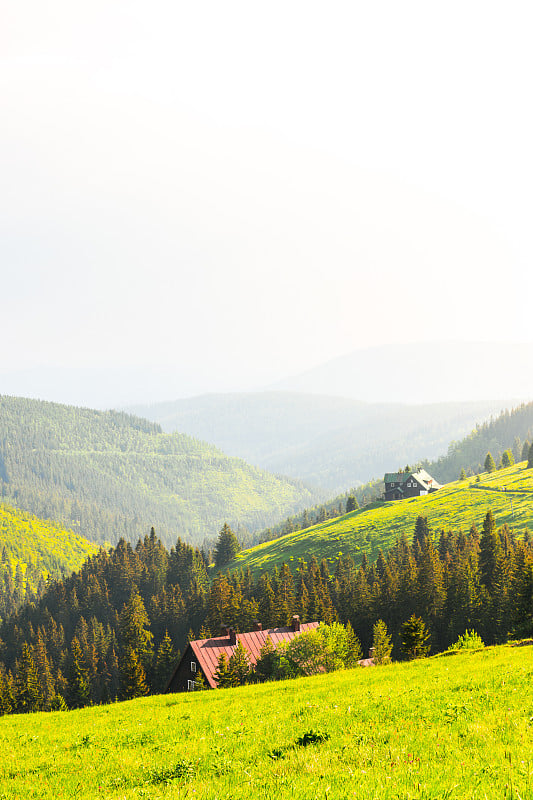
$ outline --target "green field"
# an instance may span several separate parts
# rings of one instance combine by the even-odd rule
[[[372,561],[381,547],[385,552],[404,531],[410,539],[418,515],[428,516],[429,524],[435,533],[441,530],[468,531],[474,522],[480,529],[486,512],[490,509],[499,527],[506,523],[520,536],[526,529],[533,530],[533,469],[526,469],[526,462],[490,474],[481,474],[479,484],[472,479],[450,483],[437,492],[423,497],[391,502],[379,502],[340,517],[282,537],[241,552],[224,570],[240,567],[249,568],[256,574],[264,570],[269,571],[285,562],[295,567],[300,559],[307,561],[313,554],[319,561],[324,558],[333,563],[340,554],[352,556],[357,563],[365,552]]]
[[[527,800],[533,796],[533,641],[526,646],[502,646],[372,669],[359,669],[292,681],[197,693],[159,696],[76,711],[2,717],[0,721],[0,798],[174,798],[202,798],[206,800],[265,798],[385,799],[438,800],[450,798]]]

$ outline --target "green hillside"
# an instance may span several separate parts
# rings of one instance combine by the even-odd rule
[[[332,800],[356,797],[365,800],[455,798],[486,800],[532,798],[533,778],[531,767],[533,694],[532,647],[508,645],[371,669],[358,669],[296,680],[231,689],[158,696],[74,711],[10,716],[0,720],[0,797],[27,800],[53,798],[195,798],[209,800],[219,798],[271,800],[322,798]]]
[[[371,561],[376,557],[379,549],[387,550],[402,532],[412,535],[417,516],[427,516],[430,526],[435,531],[450,529],[468,531],[473,523],[480,527],[487,510],[491,509],[498,527],[506,523],[519,535],[533,528],[533,469],[526,469],[526,461],[491,474],[481,473],[479,483],[474,479],[449,483],[436,493],[421,497],[392,502],[379,502],[309,528],[294,532],[241,552],[227,568],[249,568],[255,573],[281,566],[283,561],[295,567],[300,559],[307,561],[313,554],[319,561],[324,558],[334,561],[340,553],[352,556],[357,564],[365,552]]]
[[[72,532],[53,522],[40,519],[0,503],[0,620],[20,606],[24,602],[34,597],[42,591],[44,583],[49,577],[58,578],[79,569],[88,556],[93,555],[98,548],[78,534]]]
[[[42,518],[56,519],[94,541],[115,543],[122,537],[135,541],[155,526],[161,538],[168,544],[174,543],[178,535],[200,543],[206,535],[216,535],[225,521],[236,526],[240,523],[251,529],[263,527],[321,499],[297,481],[273,475],[252,467],[239,459],[228,457],[213,446],[181,434],[164,434],[156,424],[118,412],[103,412],[20,398],[0,397],[0,494],[4,500]]]

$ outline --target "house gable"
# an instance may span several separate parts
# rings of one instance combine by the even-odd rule
[[[313,622],[300,624],[299,620],[291,626],[281,627],[255,631],[239,634],[229,630],[226,634],[213,638],[193,641],[189,643],[166,688],[166,692],[186,691],[195,688],[190,686],[188,682],[194,682],[194,676],[201,672],[208,688],[217,688],[217,683],[215,674],[220,656],[223,652],[228,660],[233,655],[239,640],[245,648],[252,665],[256,664],[262,648],[269,636],[275,648],[280,642],[288,642],[302,633],[317,628],[320,622]],[[196,672],[190,668],[194,661]]]

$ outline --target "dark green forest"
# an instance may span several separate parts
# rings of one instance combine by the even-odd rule
[[[56,520],[94,542],[115,544],[122,538],[134,543],[152,525],[156,525],[161,539],[169,546],[178,536],[199,544],[208,536],[215,537],[223,522],[253,530],[261,528],[316,501],[317,495],[297,481],[275,476],[250,466],[237,458],[229,458],[214,447],[185,435],[162,433],[159,425],[119,412],[103,412],[40,401],[2,396],[0,400],[0,499],[42,518]]]
[[[497,531],[490,512],[467,532],[430,530],[425,517],[418,517],[414,532],[405,531],[387,554],[381,552],[371,565],[365,555],[358,567],[349,555],[338,559],[332,573],[324,560],[320,565],[312,555],[292,572],[287,565],[254,581],[250,572],[218,573],[209,581],[206,554],[179,540],[169,553],[153,531],[133,548],[122,539],[109,553],[102,550],[71,577],[53,583],[38,603],[24,607],[0,627],[0,713],[79,706],[163,691],[178,657],[188,639],[218,635],[222,625],[233,625],[237,631],[250,630],[257,619],[267,627],[286,624],[295,612],[305,621],[312,620],[349,622],[365,649],[371,644],[374,624],[381,618],[392,635],[393,657],[401,657],[401,626],[415,614],[423,620],[430,634],[431,651],[443,651],[468,629],[476,631],[487,644],[533,634],[533,545],[529,534],[518,541],[506,525]]]

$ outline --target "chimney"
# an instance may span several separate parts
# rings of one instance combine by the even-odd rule
[[[237,641],[237,638],[235,630],[233,628],[229,628],[229,631],[230,645],[236,645]]]
[[[254,624],[254,631],[262,631],[262,623],[257,621]]]
[[[299,615],[294,615],[292,618],[291,624],[291,628],[293,632],[297,632],[300,631],[301,627],[300,619]]]

